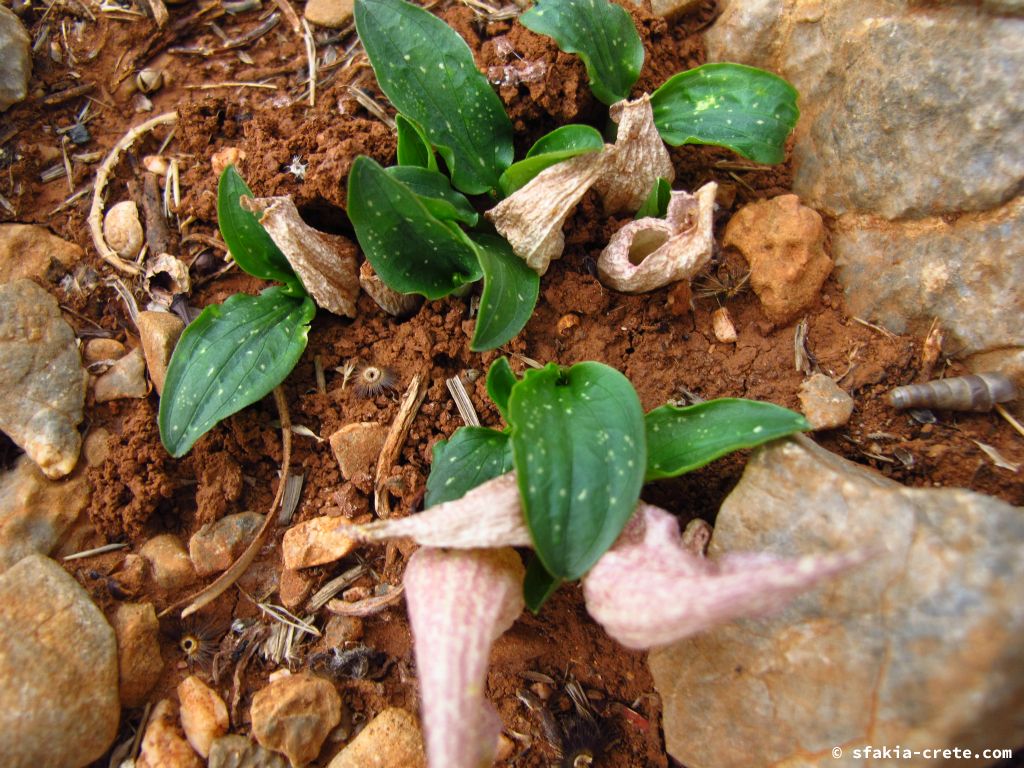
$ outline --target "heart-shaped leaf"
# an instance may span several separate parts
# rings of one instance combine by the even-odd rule
[[[397,135],[397,161],[400,166],[415,166],[437,171],[438,167],[435,155],[429,140],[421,127],[413,120],[400,113],[395,116]]]
[[[253,193],[232,164],[222,171],[218,184],[217,201],[218,224],[225,242],[233,258],[240,268],[249,274],[262,279],[280,281],[300,287],[299,281],[284,255],[260,224],[256,216],[241,207],[239,201],[242,196],[252,197]]]
[[[499,410],[503,418],[508,423],[508,403],[512,388],[519,380],[511,368],[507,358],[503,356],[493,362],[486,377],[486,387],[489,396]]]
[[[741,399],[723,398],[685,407],[666,405],[653,410],[645,416],[647,443],[647,481],[677,476],[701,467],[720,457],[737,450],[754,447],[778,438],[810,429],[810,425],[800,414],[770,403]]]
[[[622,373],[600,363],[584,362],[563,370],[552,364],[540,370],[529,370],[513,388],[509,402],[513,458],[528,527],[543,566],[554,578],[579,579],[613,543],[637,504],[646,465],[646,453],[643,414],[636,392]]]
[[[760,69],[732,63],[712,63],[674,75],[651,95],[655,124],[663,140],[670,145],[695,144],[708,144],[726,147],[757,163],[780,163],[784,158],[784,145],[799,116],[796,90],[784,79]]]
[[[533,313],[539,293],[540,276],[515,254],[507,241],[498,236],[482,234],[472,236],[477,248],[477,255],[484,274],[484,285],[480,301],[476,326],[471,344],[472,351],[484,351],[496,348],[514,338],[523,328]]]
[[[425,10],[401,0],[358,0],[354,7],[356,28],[383,91],[399,111],[420,125],[432,144],[438,149],[450,170],[454,186],[467,194],[483,194],[497,189],[499,176],[513,159],[512,126],[500,100],[476,65],[469,47],[448,25]]]
[[[468,492],[485,482],[512,470],[511,445],[507,434],[489,428],[466,426],[455,431],[450,440],[437,443],[434,447],[431,468],[426,487],[425,508],[461,498]]]
[[[435,217],[441,220],[459,221],[469,226],[475,226],[480,216],[463,194],[453,189],[445,176],[439,172],[416,166],[394,166],[384,170],[394,179],[401,182],[411,191],[420,197],[421,202]]]
[[[483,274],[478,260],[475,246],[457,226],[445,223],[430,212],[416,193],[389,175],[377,162],[361,155],[353,162],[348,181],[348,214],[354,226],[359,243],[375,272],[390,288],[401,293],[417,293],[434,300],[446,296],[462,285],[478,280]]]
[[[664,178],[659,177],[652,188],[648,197],[634,216],[635,220],[646,218],[665,218],[671,197],[671,188],[669,182]]]
[[[306,345],[309,324],[316,311],[311,298],[291,295],[286,288],[272,287],[255,296],[236,294],[220,305],[209,305],[184,331],[170,360],[160,404],[158,421],[162,443],[172,456],[179,457],[188,451],[195,441],[220,421],[263,397],[284,380],[297,363]]]
[[[591,126],[572,124],[558,128],[542,137],[530,149],[524,159],[512,164],[501,176],[499,183],[503,196],[508,196],[525,185],[543,170],[557,163],[588,152],[599,151],[604,148],[603,138],[599,132]]]
[[[586,67],[592,92],[602,102],[609,105],[627,98],[640,73],[644,56],[643,46],[631,17],[625,9],[606,0],[539,0],[534,6],[520,16],[520,23],[530,30],[553,38],[563,52],[579,54]]]

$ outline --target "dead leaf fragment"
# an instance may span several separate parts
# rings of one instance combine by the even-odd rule
[[[318,306],[336,314],[353,318],[357,315],[356,303],[359,291],[358,269],[356,259],[356,246],[347,238],[318,231],[304,222],[290,197],[250,198],[243,196],[240,201],[242,207],[260,217],[260,223],[283,253]]]
[[[646,218],[629,222],[614,234],[598,260],[598,272],[600,280],[609,287],[622,292],[639,293],[650,291],[681,280],[688,280],[709,261],[713,247],[713,216],[717,184],[709,182],[692,195],[685,192],[672,192],[666,219]]]
[[[145,271],[143,285],[144,289],[154,302],[166,308],[170,308],[175,296],[191,293],[191,280],[188,266],[178,258],[170,254],[164,253],[159,255],[148,264]]]
[[[561,257],[565,242],[562,230],[566,220],[587,191],[601,175],[605,160],[605,151],[583,154],[545,169],[528,183],[485,214],[500,234],[508,240],[516,254],[525,260],[526,264],[543,276],[552,260]]]
[[[496,639],[512,625],[523,609],[522,587],[525,571],[518,555],[511,549],[442,550],[428,547],[420,549],[410,558],[404,577],[409,617],[413,634],[422,701],[421,720],[423,724],[429,765],[450,768],[477,768],[494,764],[501,721],[484,694],[490,649]]]
[[[633,213],[645,202],[658,178],[665,178],[670,184],[674,179],[674,168],[665,145],[656,128],[649,96],[645,94],[635,101],[621,101],[611,106],[609,115],[619,125],[615,144],[606,148],[602,173],[593,185],[601,195],[604,209],[606,214]]]

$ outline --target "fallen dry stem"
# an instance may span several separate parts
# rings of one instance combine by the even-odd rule
[[[996,403],[994,406],[997,412],[1020,434],[1024,437],[1024,427],[1002,404]]]
[[[275,402],[281,423],[282,441],[282,469],[277,491],[262,526],[253,540],[239,558],[219,577],[212,583],[194,596],[188,606],[182,611],[181,618],[185,618],[209,604],[236,582],[249,567],[275,527],[277,518],[275,512],[282,500],[288,482],[291,453],[291,428],[290,414],[282,389],[279,385],[273,391]],[[178,602],[161,612],[160,616],[167,615],[189,599]]]
[[[122,153],[129,149],[137,139],[159,126],[175,123],[178,118],[177,112],[171,111],[157,116],[131,129],[118,141],[97,170],[94,184],[92,204],[88,218],[88,224],[95,248],[103,259],[120,271],[133,275],[139,275],[142,269],[139,265],[124,261],[106,242],[102,232],[104,194],[107,183]]]
[[[375,472],[374,493],[374,502],[378,517],[387,518],[391,516],[390,498],[384,484],[388,474],[398,458],[401,448],[404,443],[413,420],[427,392],[421,390],[422,376],[416,373],[409,385],[398,413],[393,421],[379,456]]]

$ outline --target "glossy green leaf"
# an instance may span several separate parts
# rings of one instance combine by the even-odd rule
[[[399,165],[421,167],[431,170],[438,171],[438,166],[433,149],[426,135],[416,122],[399,113],[395,118],[397,133],[397,161]]]
[[[513,164],[502,174],[499,183],[503,195],[508,196],[524,186],[543,170],[555,164],[584,153],[598,151],[604,148],[604,142],[600,132],[590,126],[573,124],[560,127],[542,137],[531,148],[524,159]]]
[[[796,90],[784,79],[760,69],[732,63],[713,63],[674,75],[650,96],[656,127],[665,142],[675,146],[686,144],[708,144],[726,147],[758,163],[778,163],[784,160],[784,145],[799,116]]]
[[[486,381],[486,387],[489,396],[499,410],[504,420],[508,423],[508,403],[512,388],[519,380],[512,370],[507,358],[503,356],[493,362],[487,374]]]
[[[498,236],[482,234],[471,237],[477,246],[477,255],[484,274],[484,282],[471,349],[475,351],[486,351],[500,346],[515,337],[524,327],[533,313],[539,293],[540,276],[515,254],[507,241]]]
[[[562,580],[551,575],[546,569],[538,556],[534,553],[528,559],[523,587],[525,604],[533,613],[537,614],[542,606],[561,584]]]
[[[417,123],[445,160],[456,188],[468,194],[483,194],[497,189],[499,176],[513,160],[512,125],[500,100],[476,65],[469,47],[447,24],[423,9],[400,0],[356,0],[354,11],[357,30],[382,90],[399,111]]]
[[[467,426],[455,431],[450,440],[437,443],[434,447],[431,468],[426,487],[425,507],[429,508],[435,505],[460,498],[475,487],[512,470],[511,447],[508,434],[487,428]]]
[[[417,293],[432,299],[444,297],[463,285],[478,280],[482,275],[475,246],[457,226],[450,226],[432,214],[415,193],[402,183],[393,178],[377,163],[368,157],[360,156],[353,162],[348,181],[348,215],[353,224],[361,248],[378,276],[391,288],[402,293]]]
[[[520,23],[534,32],[552,37],[563,52],[579,54],[585,65],[590,82],[591,90],[598,99],[608,105],[627,98],[640,73],[644,56],[642,42],[630,15],[625,9],[606,0],[538,0],[534,6],[520,16]]]
[[[286,288],[272,287],[255,296],[235,294],[222,304],[208,306],[183,332],[170,361],[160,402],[158,421],[162,443],[172,456],[178,457],[186,453],[197,439],[222,420],[263,397],[284,380],[297,363],[306,346],[309,324],[316,311],[311,298],[291,295]]]
[[[417,196],[430,213],[440,220],[458,221],[470,226],[475,226],[480,216],[464,195],[452,188],[448,179],[440,172],[414,166],[394,166],[384,170],[394,179],[402,183]]]
[[[258,278],[300,285],[298,279],[284,255],[260,224],[258,218],[252,213],[241,208],[239,201],[243,195],[253,197],[253,193],[232,164],[223,170],[218,183],[217,202],[218,224],[225,242],[234,260],[242,270]]]
[[[645,418],[647,441],[647,481],[681,475],[737,450],[754,447],[778,438],[810,429],[809,425],[802,415],[770,403],[742,399],[724,398],[684,407],[665,405],[651,411]]]
[[[552,364],[540,370],[528,370],[512,390],[509,407],[514,464],[527,522],[537,552],[545,568],[554,578],[579,579],[613,543],[636,506],[645,473],[646,455],[643,413],[635,389],[621,373],[600,363],[584,362],[563,370]]]
[[[666,214],[671,197],[671,189],[668,181],[664,178],[658,178],[652,188],[651,192],[634,217],[636,219],[649,218],[664,218]]]

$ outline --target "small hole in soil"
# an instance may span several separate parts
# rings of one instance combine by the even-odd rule
[[[635,266],[639,266],[644,260],[648,256],[660,247],[667,241],[668,237],[666,233],[659,231],[652,232],[648,231],[639,233],[633,240],[631,244],[628,256],[630,263]]]

